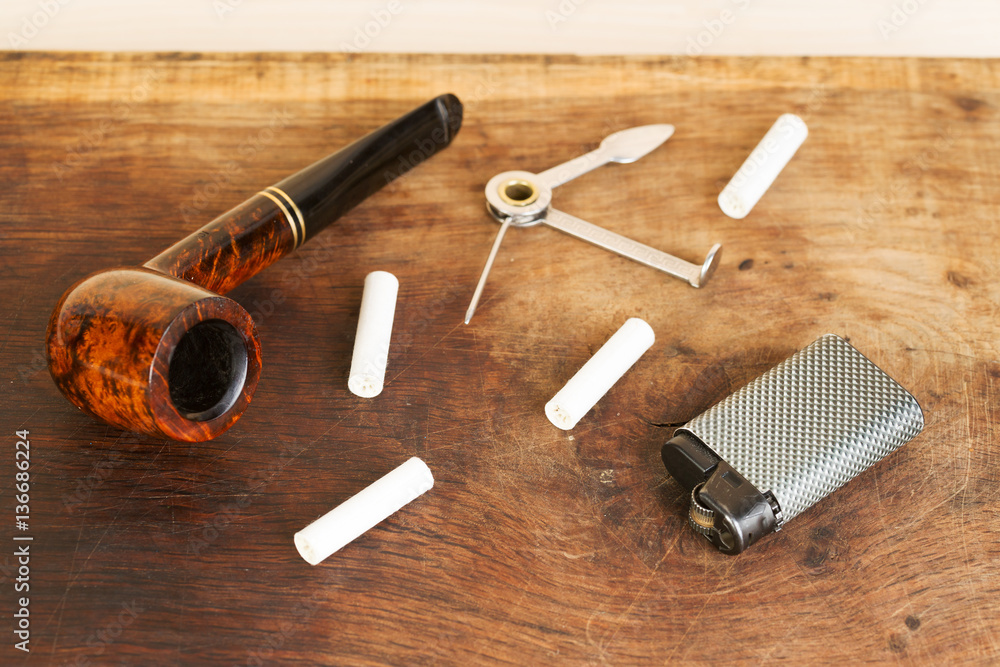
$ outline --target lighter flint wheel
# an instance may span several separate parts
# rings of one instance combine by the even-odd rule
[[[691,495],[691,503],[689,513],[689,523],[694,530],[700,534],[709,536],[714,527],[714,516],[715,512],[699,503],[697,499],[697,494],[705,484],[703,483],[693,487]]]

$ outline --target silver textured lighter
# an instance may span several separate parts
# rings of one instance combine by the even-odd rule
[[[923,429],[923,413],[913,396],[838,335],[827,334],[678,429],[662,450],[663,461],[671,475],[691,492],[690,525],[725,553],[736,554],[789,521],[916,436]]]

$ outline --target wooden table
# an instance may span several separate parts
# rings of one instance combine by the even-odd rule
[[[187,665],[324,664],[616,664],[817,662],[990,663],[1000,659],[998,414],[1000,293],[1000,67],[996,61],[283,55],[114,55],[4,53],[0,59],[0,256],[3,482],[6,539],[30,535],[30,655],[13,649],[16,563],[12,545],[0,559],[7,632],[2,663]],[[466,101],[465,126],[452,146],[358,207],[335,226],[231,294],[257,316],[266,362],[254,403],[238,424],[216,441],[194,445],[155,440],[103,426],[69,405],[50,381],[41,352],[49,311],[70,283],[99,268],[137,264],[263,187],[435,95],[449,90]],[[686,526],[687,498],[661,465],[659,448],[675,427],[827,331],[842,334],[917,396],[927,415],[920,437],[740,557],[722,556]],[[700,290],[546,228],[510,231],[472,325],[461,319],[497,227],[483,210],[483,185],[505,169],[541,170],[588,150],[613,130],[662,121],[678,127],[668,144],[634,165],[607,166],[557,190],[557,207],[694,262],[722,241],[724,258],[714,280]],[[310,568],[293,548],[292,533],[414,454],[426,460],[437,478],[432,491],[322,564]],[[559,431],[544,418],[543,404],[630,315],[647,319],[658,342],[573,431]],[[363,277],[375,268],[394,272],[402,283],[385,392],[373,400],[354,397],[346,385]],[[810,138],[751,215],[740,222],[721,215],[717,193],[778,115],[798,112],[810,126]],[[30,430],[32,477],[29,531],[14,529],[15,430]]]

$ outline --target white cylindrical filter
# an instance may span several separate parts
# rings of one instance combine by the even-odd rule
[[[781,115],[723,190],[718,197],[718,204],[725,214],[736,219],[743,219],[758,202],[805,140],[808,134],[808,128],[801,118],[793,114]]]
[[[383,388],[398,289],[398,281],[393,274],[382,271],[373,271],[366,276],[363,293],[348,385],[351,392],[358,396],[369,398],[379,395]]]
[[[655,335],[649,324],[638,318],[630,318],[621,327],[545,406],[546,417],[557,427],[564,430],[572,429],[579,421],[654,343]]]
[[[413,457],[347,500],[294,535],[294,543],[301,556],[312,565],[316,565],[433,487],[434,481],[431,471],[421,459]]]

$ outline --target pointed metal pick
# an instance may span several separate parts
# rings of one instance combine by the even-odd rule
[[[465,317],[464,322],[468,326],[475,312],[482,294],[490,271],[492,267],[505,234],[511,223],[511,219],[507,217],[502,224],[498,232],[481,275]]]
[[[612,162],[624,164],[634,162],[656,149],[670,138],[674,131],[674,126],[667,124],[655,124],[626,129],[607,136],[595,150],[562,164],[537,174],[538,182],[552,189],[599,167]]]

